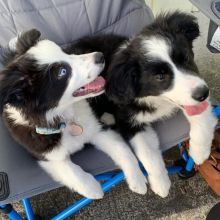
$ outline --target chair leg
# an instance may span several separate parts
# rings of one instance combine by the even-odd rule
[[[182,167],[180,166],[169,166],[171,167],[167,167],[167,170],[169,174],[175,174],[179,173],[182,169]]]
[[[220,116],[220,105],[218,106],[213,109],[213,113],[217,116]]]
[[[26,214],[27,220],[34,220],[34,215],[31,205],[30,200],[26,198],[27,199],[23,199],[22,201],[24,209]]]
[[[193,170],[194,166],[194,164],[195,164],[193,159],[190,157],[189,158],[186,165],[185,169],[190,172]]]
[[[13,208],[11,204],[8,204],[0,206],[0,212],[4,213],[5,214],[10,218],[8,219],[15,220],[22,220],[22,218]]]
[[[93,201],[92,199],[86,198],[84,197],[72,205],[70,206],[66,209],[53,218],[51,219],[54,220],[62,220],[77,212],[79,210],[87,205]],[[103,191],[105,192],[112,188],[113,186],[117,185],[124,180],[125,176],[124,176],[123,172],[120,171],[114,176],[103,184],[102,187]]]
[[[192,158],[190,157],[185,149],[183,149],[182,152],[182,159],[177,161],[176,162],[182,166],[182,170],[178,173],[179,177],[183,179],[187,179],[193,177],[195,174],[196,173],[194,169],[194,162]],[[181,149],[182,143],[179,143],[178,146],[179,149]]]
[[[182,149],[182,153],[181,156],[184,161],[187,162],[189,158],[188,154],[186,150],[187,149],[183,149],[182,148],[182,143],[180,143],[177,145],[179,150],[181,151],[181,149]]]

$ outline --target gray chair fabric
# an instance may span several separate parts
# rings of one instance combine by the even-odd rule
[[[42,33],[43,37],[50,39],[61,45],[65,45],[74,41],[85,35],[91,35],[103,33],[114,33],[131,36],[140,31],[146,25],[153,21],[152,11],[145,5],[144,0],[48,0],[6,0],[0,2],[0,45],[6,45],[8,41],[22,31],[32,28],[38,28]],[[38,165],[36,161],[20,146],[11,138],[0,119],[0,172],[4,172],[8,175],[10,191],[9,196],[0,202],[0,204],[10,203],[26,197],[30,197],[43,192],[59,187],[60,185],[52,180]],[[181,141],[187,139],[189,127],[183,115],[179,112],[176,116],[171,119],[154,125],[159,134],[162,150],[166,150]],[[92,174],[99,174],[108,171],[118,169],[111,159],[101,152],[90,147],[78,153],[73,156],[73,161]]]
[[[197,7],[208,17],[215,23],[220,26],[220,17],[219,17],[215,14],[215,10],[213,10],[213,4],[218,1],[220,0],[189,0]]]
[[[4,1],[0,1],[0,29],[1,27],[0,42],[1,45],[6,45],[10,39],[17,35],[19,32],[33,28],[37,28],[42,32],[42,36],[50,39],[61,45],[70,43],[86,35],[92,35],[111,32],[112,33],[122,34],[128,36],[132,35],[142,29],[144,25],[145,25],[152,21],[152,13],[142,0],[63,0],[6,0]]]

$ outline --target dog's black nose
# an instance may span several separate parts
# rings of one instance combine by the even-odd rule
[[[197,101],[201,102],[205,100],[209,95],[209,90],[207,86],[202,86],[204,87],[200,87],[196,89],[193,93],[192,98],[196,100]]]
[[[95,55],[95,63],[98,64],[103,64],[105,61],[103,53],[99,52],[98,51]]]

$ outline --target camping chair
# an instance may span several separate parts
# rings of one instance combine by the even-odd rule
[[[152,12],[145,4],[144,0],[75,0],[46,0],[42,1],[26,0],[8,0],[0,3],[0,25],[1,29],[0,40],[1,45],[7,44],[9,40],[15,36],[21,31],[33,28],[37,28],[41,31],[43,36],[52,40],[63,46],[75,41],[83,36],[105,33],[114,33],[128,36],[132,36],[153,20]],[[60,187],[61,185],[53,180],[40,168],[35,160],[20,146],[10,137],[8,132],[0,119],[0,212],[5,213],[11,220],[22,220],[21,216],[13,209],[11,203],[22,200],[25,212],[28,220],[32,220],[37,219],[32,210],[29,198],[38,194]],[[87,148],[72,157],[73,161],[87,171],[95,175],[96,179],[103,182],[102,186],[104,193],[124,180],[124,175],[113,162],[112,160],[103,153],[93,148]],[[173,146],[177,145],[181,148],[181,143],[188,138],[189,125],[182,113],[178,112],[174,117],[162,123],[155,123],[154,126],[159,135],[162,151],[166,151]],[[193,160],[188,156],[186,151],[182,150],[182,157],[186,164],[177,166],[167,167],[169,173],[181,173],[181,177],[187,177],[192,175],[192,171],[194,164]],[[70,206],[54,217],[53,220],[64,219],[76,212],[83,207],[89,204],[93,200],[86,198],[82,198],[74,204]],[[220,114],[220,108],[215,111]],[[142,171],[147,175],[146,171]]]

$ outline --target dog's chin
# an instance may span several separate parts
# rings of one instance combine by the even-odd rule
[[[207,109],[210,104],[208,99],[205,100],[201,102],[196,102],[184,104],[178,104],[177,102],[173,102],[171,99],[171,103],[172,102],[181,108],[186,114],[186,115],[191,116],[199,115],[203,113]]]
[[[183,110],[186,114],[186,115],[191,116],[199,115],[203,113],[208,108],[210,104],[209,102],[209,98],[208,98],[201,102],[196,101],[192,100],[188,102],[183,103],[178,101],[175,101],[167,97],[163,96],[162,97],[163,99],[169,102],[179,108]]]
[[[203,101],[195,105],[183,105],[182,107],[184,111],[185,111],[188,116],[200,115],[201,114],[208,108],[209,104],[210,103],[206,100]]]

